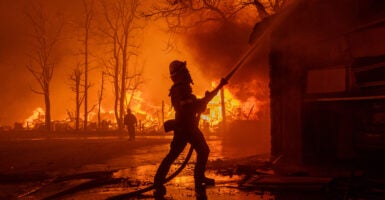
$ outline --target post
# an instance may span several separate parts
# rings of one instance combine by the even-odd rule
[[[162,126],[164,122],[164,100],[162,100]]]
[[[224,134],[227,130],[226,114],[225,101],[224,94],[224,90],[222,87],[220,91],[221,100],[221,104],[222,120],[222,128]]]

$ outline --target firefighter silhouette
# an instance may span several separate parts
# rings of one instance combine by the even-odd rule
[[[208,178],[205,175],[205,171],[206,165],[210,151],[204,136],[198,126],[200,114],[206,110],[207,103],[215,96],[219,89],[221,87],[227,83],[227,81],[223,79],[218,87],[211,92],[207,92],[204,98],[198,100],[192,92],[191,84],[194,83],[186,66],[186,62],[175,60],[169,64],[170,77],[173,83],[169,93],[172,105],[175,110],[175,118],[173,123],[174,136],[170,145],[170,149],[168,153],[161,163],[155,175],[154,180],[155,191],[154,194],[157,198],[166,194],[166,189],[164,186],[164,182],[171,165],[189,142],[197,154],[197,158],[194,170],[195,191],[200,195],[207,185],[214,185],[214,179]]]
[[[124,124],[127,128],[129,135],[129,139],[130,141],[134,141],[135,139],[135,128],[137,125],[137,119],[134,114],[133,115],[131,111],[128,107],[127,112],[127,113],[124,118]]]

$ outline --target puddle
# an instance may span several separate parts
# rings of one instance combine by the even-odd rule
[[[134,149],[128,154],[97,164],[85,165],[74,174],[82,170],[91,172],[118,169],[118,170],[112,173],[111,177],[90,177],[90,182],[80,182],[76,179],[70,180],[64,183],[52,183],[33,195],[29,196],[37,199],[61,190],[56,188],[64,187],[67,188],[67,194],[59,199],[102,199],[148,187],[152,185],[153,179],[160,162],[166,155],[169,149],[169,144],[163,144],[142,148],[138,148]],[[254,191],[243,191],[238,188],[238,182],[243,177],[233,174],[230,176],[218,173],[219,170],[212,168],[208,168],[206,172],[207,176],[216,180],[216,185],[206,189],[208,199],[216,200],[219,199],[253,199],[260,200],[274,199],[274,196],[266,192]],[[167,197],[171,199],[196,199],[193,174],[196,157],[195,151],[185,169],[180,174],[165,185],[167,189]],[[209,163],[216,160],[247,156],[257,153],[255,148],[244,148],[240,149],[235,146],[226,146],[220,139],[212,139],[208,141],[211,151],[209,158]],[[170,169],[169,175],[171,175],[183,162],[190,147],[188,144],[185,151],[179,156]],[[137,199],[152,198],[152,190],[142,194]],[[82,183],[83,187],[76,187]],[[92,140],[97,138],[88,138]]]
[[[115,178],[120,178],[133,179],[133,178],[141,180],[148,180],[152,178],[150,177],[153,177],[155,170],[156,172],[157,166],[153,165],[144,165],[142,166],[136,167],[118,170],[117,172],[113,173],[112,177]]]
[[[169,149],[169,144],[163,145],[155,146],[150,149],[137,149],[132,154],[110,161],[114,163],[119,163],[124,166],[133,166],[121,169],[113,174],[113,178],[123,178],[133,181],[131,182],[139,181],[140,183],[131,187],[125,185],[125,188],[120,186],[114,187],[103,188],[93,192],[103,195],[119,194],[123,192],[134,191],[141,188],[147,187],[152,184],[155,173],[160,162],[167,153]],[[207,176],[216,180],[216,185],[207,189],[207,196],[211,199],[234,199],[241,199],[271,200],[275,197],[268,192],[254,191],[243,191],[238,188],[238,181],[243,178],[235,174],[230,176],[218,173],[219,171],[215,169],[209,169],[205,171]],[[168,196],[172,199],[196,199],[193,174],[196,157],[195,151],[189,162],[183,171],[177,176],[165,185],[168,192]],[[233,158],[238,158],[250,155],[261,154],[255,147],[245,148],[238,148],[240,146],[224,144],[222,140],[210,138],[208,144],[211,150],[209,158],[209,163],[217,160]],[[180,165],[184,160],[190,147],[188,144],[184,150],[171,167],[168,175],[171,175]],[[144,194],[152,196],[152,191]]]
[[[239,199],[271,200],[275,199],[273,195],[267,192],[243,191],[238,189],[238,182],[243,178],[237,175],[229,176],[224,176],[217,173],[213,170],[209,170],[205,172],[207,176],[216,180],[216,185],[207,188],[206,192],[208,199],[214,199],[212,200],[223,199]],[[176,199],[196,199],[196,196],[194,188],[194,180],[193,175],[194,163],[189,163],[183,171],[176,177],[169,182],[165,184],[168,192],[165,198]],[[119,178],[132,178],[133,176],[143,181],[140,187],[136,187],[126,188],[126,192],[131,191],[148,186],[149,183],[152,183],[152,179],[157,167],[153,165],[147,165],[134,168],[123,169],[114,173],[112,177]],[[121,188],[110,188],[107,191],[104,187],[104,190],[99,192],[105,195],[106,193],[110,194],[114,193],[118,194],[123,192]],[[180,165],[174,164],[169,174],[169,175]],[[147,195],[151,195],[152,191],[150,192],[146,192]]]

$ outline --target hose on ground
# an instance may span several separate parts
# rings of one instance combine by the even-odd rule
[[[145,188],[130,192],[114,196],[107,198],[107,200],[121,200],[131,198],[137,196],[141,194],[152,190],[156,188],[154,187],[156,186],[152,185]],[[165,179],[165,183],[169,182],[171,180],[177,176],[185,167],[190,159],[193,152],[193,149],[191,145],[188,153],[184,161],[178,169]]]

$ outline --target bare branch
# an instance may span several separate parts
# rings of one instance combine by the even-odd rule
[[[258,0],[254,0],[254,4],[261,18],[264,18],[268,16],[269,15],[266,10],[265,6]]]
[[[118,123],[119,129],[123,128],[122,120],[124,116],[125,108],[124,102],[126,94],[127,82],[127,75],[130,65],[130,57],[135,55],[138,48],[136,37],[136,32],[141,30],[141,27],[136,24],[138,6],[139,6],[139,0],[117,0],[112,3],[108,1],[108,5],[105,1],[102,3],[106,25],[102,32],[106,35],[109,41],[109,45],[108,54],[110,55],[110,59],[102,61],[106,69],[105,75],[111,78],[113,86],[114,96],[115,96],[114,103],[115,117]]]
[[[44,92],[35,90],[36,89],[30,88],[32,92],[40,95],[44,95]]]
[[[228,21],[236,19],[236,15],[248,7],[254,7],[258,13],[260,18],[262,19],[278,11],[284,7],[289,0],[243,0],[239,1],[221,0],[201,0],[197,1],[189,0],[177,0],[173,1],[165,0],[153,5],[150,10],[142,13],[142,17],[156,19],[164,19],[168,25],[170,32],[179,31],[183,31],[192,27],[196,27],[209,22],[225,23]]]
[[[53,55],[55,48],[64,25],[62,18],[59,16],[55,18],[50,18],[44,11],[43,7],[38,4],[34,4],[31,9],[26,12],[26,16],[30,22],[32,30],[29,34],[31,38],[34,43],[31,45],[32,49],[29,55],[30,61],[26,66],[29,71],[35,79],[39,84],[41,91],[31,89],[33,92],[44,96],[45,110],[46,113],[45,118],[45,124],[48,131],[52,130],[51,129],[51,117],[50,110],[51,106],[50,99],[50,84],[53,74],[55,66]],[[55,19],[58,21],[52,22],[51,20]]]

